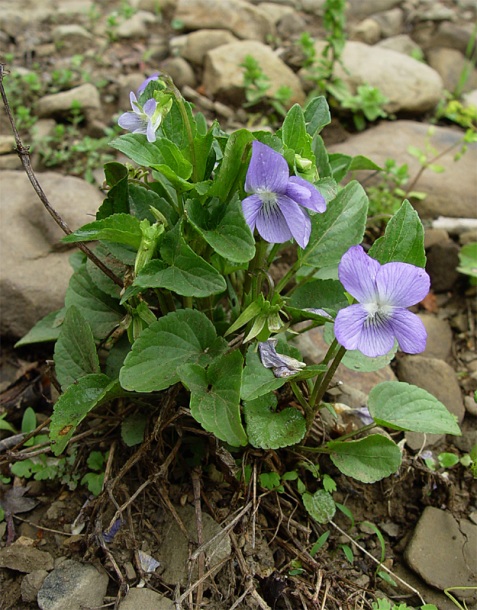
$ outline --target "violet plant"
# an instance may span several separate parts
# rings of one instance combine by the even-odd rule
[[[461,434],[454,416],[425,390],[400,382],[381,382],[370,392],[367,410],[368,424],[344,436],[317,444],[309,432],[327,404],[323,399],[340,363],[366,372],[390,363],[398,347],[409,354],[424,351],[426,336],[422,322],[407,309],[426,297],[430,280],[424,269],[423,227],[415,211],[406,200],[388,224],[385,232],[366,253],[361,246],[367,221],[368,197],[358,181],[341,182],[355,169],[379,169],[370,159],[328,153],[319,134],[331,118],[325,97],[314,97],[305,108],[291,107],[277,133],[240,129],[229,134],[193,111],[167,76],[154,75],[131,97],[133,111],[122,116],[118,123],[129,131],[113,140],[110,145],[128,157],[132,164],[108,163],[105,167],[107,195],[94,220],[63,239],[64,243],[97,242],[94,254],[110,272],[106,276],[83,252],[72,255],[73,272],[63,308],[40,321],[18,345],[47,340],[55,342],[55,373],[63,392],[54,406],[50,428],[53,454],[61,455],[83,419],[96,407],[120,397],[157,403],[157,394],[180,384],[191,416],[208,432],[238,456],[247,445],[266,451],[292,446],[299,454],[326,453],[342,473],[369,484],[397,472],[401,463],[401,448],[382,430]],[[298,333],[323,325],[330,348],[321,362],[307,363],[293,342]],[[326,521],[334,515],[334,503],[329,492],[321,488],[313,494],[304,491],[304,505],[317,520]],[[297,259],[280,279],[274,282],[269,269],[293,243]]]

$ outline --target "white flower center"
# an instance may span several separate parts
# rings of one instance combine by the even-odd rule
[[[374,324],[379,326],[386,322],[392,315],[394,307],[392,305],[385,303],[374,302],[370,303],[363,304],[364,309],[365,309],[368,315],[366,323],[370,324]]]
[[[277,201],[277,194],[271,191],[263,189],[257,189],[257,193],[259,196],[264,206],[268,208],[273,208]]]

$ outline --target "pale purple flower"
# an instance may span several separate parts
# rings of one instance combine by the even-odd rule
[[[407,308],[421,301],[429,292],[430,278],[424,269],[403,262],[392,262],[382,265],[365,253],[361,246],[352,246],[343,256],[338,267],[339,278],[344,288],[359,302],[339,311],[335,323],[334,330],[337,341],[348,350],[360,350],[365,356],[374,357],[388,354],[397,339],[399,347],[404,353],[416,354],[425,350],[427,335],[424,325],[417,315],[410,312]]]
[[[286,355],[277,353],[276,350],[277,339],[269,339],[268,341],[259,343],[258,347],[261,361],[264,367],[272,369],[275,377],[282,378],[291,376],[301,371],[306,365],[302,362],[296,359]]]
[[[156,139],[156,132],[159,127],[163,117],[163,109],[154,98],[148,100],[141,106],[138,102],[135,93],[131,91],[130,99],[132,110],[122,114],[118,120],[119,126],[128,131],[133,133],[146,134],[149,142],[154,142]]]
[[[324,212],[326,208],[325,200],[313,184],[297,176],[290,177],[288,165],[284,157],[270,147],[255,140],[252,144],[252,155],[245,182],[245,191],[252,194],[244,199],[242,203],[243,212],[246,220],[252,231],[256,228],[261,237],[266,241],[272,243],[283,243],[292,238],[304,249],[308,243],[311,231],[311,221],[306,208],[315,212]]]
[[[137,94],[138,96],[145,90],[147,86],[150,82],[155,81],[159,79],[159,72],[156,72],[144,80],[138,88],[137,90]]]

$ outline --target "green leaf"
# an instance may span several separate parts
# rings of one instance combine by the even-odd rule
[[[37,426],[37,417],[35,412],[32,407],[27,407],[23,414],[21,428],[21,432],[25,434],[29,434],[35,430]]]
[[[71,306],[66,313],[59,337],[55,345],[54,353],[55,373],[63,391],[69,386],[80,378],[93,373],[100,373],[100,365],[95,343],[91,329],[78,307]]]
[[[287,304],[294,308],[303,310],[308,309],[320,309],[331,310],[336,312],[349,304],[344,293],[343,287],[338,280],[312,280],[298,287],[293,293]]]
[[[103,486],[105,474],[104,472],[100,473],[89,472],[84,475],[81,480],[81,485],[86,485],[88,489],[93,495],[97,496],[101,493]]]
[[[128,214],[114,214],[112,215],[85,225],[71,234],[63,238],[63,243],[70,243],[85,242],[95,240],[104,240],[122,244],[138,249],[141,242],[142,234],[140,228],[140,221],[136,218]]]
[[[165,288],[183,296],[200,297],[205,297],[226,291],[226,282],[219,272],[191,249],[180,234],[180,228],[178,224],[173,230],[168,232],[163,238],[160,245],[160,253],[163,260],[153,260],[144,267],[135,279],[133,285],[145,288]]]
[[[221,164],[214,182],[210,190],[209,195],[218,197],[222,201],[228,201],[233,193],[235,185],[242,183],[245,175],[250,148],[250,144],[254,138],[251,132],[246,129],[241,129],[232,133],[228,139]]]
[[[202,426],[206,430],[213,433],[216,437],[234,447],[247,445],[247,437],[241,421],[240,404],[240,391],[242,375],[243,358],[240,351],[236,350],[227,354],[222,354],[213,361],[207,369],[198,364],[187,364],[181,367],[178,372],[182,382],[191,391],[190,406],[191,414]]]
[[[101,374],[93,374],[80,378],[78,382],[69,386],[65,393],[60,396],[54,406],[50,427],[50,438],[52,442],[52,450],[55,455],[61,454],[74,433],[79,424],[93,408],[122,394],[118,381]]]
[[[253,345],[247,350],[246,361],[246,365],[244,369],[242,386],[241,391],[241,398],[246,401],[251,401],[274,390],[279,388],[288,381],[284,378],[276,378],[271,370],[263,366],[258,355],[254,350]]]
[[[299,275],[307,275],[310,271],[306,268],[311,266],[316,268],[333,267],[333,279],[337,279],[337,266],[343,254],[352,246],[360,243],[363,237],[366,223],[368,200],[366,193],[358,182],[352,181],[344,187],[328,205],[326,212],[322,214],[317,214],[312,217],[312,232],[308,246],[301,255],[303,266]]]
[[[48,314],[38,322],[35,325],[27,334],[14,344],[14,348],[23,346],[36,343],[56,341],[59,335],[61,326],[66,311],[65,307],[61,309]]]
[[[311,153],[311,138],[306,129],[305,118],[302,108],[299,104],[295,104],[288,112],[284,120],[282,127],[279,132],[284,145],[299,154],[308,158]]]
[[[310,554],[313,558],[317,553],[324,545],[327,541],[330,535],[330,530],[328,530],[319,536],[319,537],[316,542],[312,547],[310,550]]]
[[[331,117],[327,100],[324,96],[319,96],[310,100],[305,109],[304,114],[307,132],[312,138],[322,130],[327,125],[331,122]]]
[[[368,170],[383,171],[383,168],[379,166],[374,162],[370,159],[362,155],[358,155],[352,158],[351,163],[349,167],[349,171]]]
[[[198,200],[189,201],[186,210],[188,219],[205,240],[219,255],[232,262],[245,263],[251,260],[255,253],[255,241],[252,233],[244,217],[238,197],[234,196],[226,204],[216,201],[207,207],[202,206]]]
[[[381,434],[373,434],[361,439],[350,441],[329,441],[326,446],[331,452],[330,457],[335,466],[344,474],[365,483],[373,483],[386,477],[396,472],[401,464],[401,453],[399,448],[393,441]]]
[[[88,258],[86,264],[87,273],[97,288],[115,299],[120,299],[122,289],[95,264]],[[97,257],[119,278],[123,280],[128,267],[112,255],[109,248],[104,244],[98,244],[94,252]]]
[[[386,228],[384,236],[377,239],[369,251],[369,255],[383,264],[390,262],[402,262],[412,264],[421,267],[425,267],[426,259],[424,245],[424,229],[417,213],[411,205],[409,201],[405,200],[398,211],[389,222]]]
[[[321,179],[327,178],[331,180],[333,179],[333,172],[329,161],[329,157],[323,140],[321,136],[315,133],[311,146],[316,159],[316,165]],[[334,181],[335,185],[336,183],[335,179]]]
[[[302,496],[303,505],[312,518],[316,520],[319,523],[324,524],[331,521],[336,511],[335,503],[331,495],[327,492],[323,490],[319,490],[312,494],[305,492]]]
[[[371,390],[368,400],[368,407],[371,415],[378,425],[397,430],[405,430],[433,434],[445,434],[462,435],[455,417],[447,408],[431,394],[423,389],[404,382],[390,381],[378,384]]]
[[[176,100],[173,100],[172,107],[165,117],[160,128],[163,134],[181,150],[188,160],[191,161],[190,152],[190,148],[188,126],[184,120],[179,104]],[[192,113],[192,105],[188,102],[182,102],[187,115],[187,121],[191,129],[191,134],[194,139],[197,130],[195,118]]]
[[[244,412],[246,423],[246,428],[250,444],[255,447],[265,449],[276,449],[293,445],[301,441],[306,431],[306,424],[304,416],[296,408],[288,407],[276,413],[277,400],[274,394],[271,393],[244,403]]]
[[[147,422],[147,416],[139,411],[130,415],[123,420],[121,424],[121,437],[124,443],[129,447],[137,445],[143,442],[145,430]]]
[[[197,363],[204,366],[227,349],[227,342],[222,338],[218,338],[212,322],[201,312],[189,309],[173,312],[153,323],[141,333],[126,358],[120,373],[120,381],[123,388],[138,392],[149,392],[162,390],[178,382],[180,378],[177,369],[185,363]]]
[[[151,208],[158,210],[164,217],[170,227],[174,226],[177,222],[178,218],[177,212],[167,200],[159,195],[153,188],[147,188],[142,185],[131,183],[129,186],[129,205],[132,215],[136,217],[140,220],[145,219],[149,220],[151,224],[156,222],[157,220],[151,211]]]
[[[142,166],[154,168],[162,172],[162,168],[167,168],[171,175],[175,175],[179,178],[186,180],[191,176],[192,170],[192,165],[183,155],[177,145],[170,140],[162,137],[156,138],[156,142],[150,142],[141,134],[125,134],[113,140],[110,145],[124,154],[138,164]]]
[[[332,176],[338,184],[345,177],[349,170],[353,159],[351,156],[340,153],[330,153],[328,156],[329,161],[332,172]]]
[[[117,162],[105,163],[104,170],[107,184],[110,186],[107,196],[100,207],[96,215],[96,220],[101,220],[113,214],[122,213],[129,214],[128,195],[128,191],[129,187],[128,178],[129,173],[127,167]]]
[[[97,288],[89,275],[85,263],[71,277],[65,298],[66,309],[75,305],[81,312],[89,324],[95,338],[100,340],[105,338],[117,326],[124,316],[125,312],[119,304],[117,300],[112,298],[101,290]]]

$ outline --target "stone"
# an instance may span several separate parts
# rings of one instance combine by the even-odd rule
[[[47,552],[41,551],[34,547],[21,544],[17,542],[9,546],[0,549],[0,567],[9,569],[25,573],[31,573],[37,570],[39,566],[46,570],[52,570],[54,565],[52,556]]]
[[[102,605],[107,588],[109,578],[105,572],[100,572],[91,564],[84,564],[74,560],[65,560],[47,576],[38,594],[38,605],[41,610],[80,610],[84,608],[94,608]]]
[[[73,24],[66,24],[55,27],[52,32],[52,36],[57,50],[61,51],[62,55],[68,55],[83,54],[93,46],[93,37],[86,29],[79,25]]]
[[[384,106],[385,110],[391,113],[397,112],[422,113],[433,109],[443,96],[443,84],[439,75],[435,70],[413,58],[385,48],[367,45],[361,42],[348,41],[345,45],[341,59],[343,64],[337,64],[335,75],[343,80],[353,92],[361,85],[367,84],[378,88],[390,100]],[[326,44],[324,41],[315,41],[316,54],[320,56]],[[307,71],[305,67],[299,73],[302,78],[306,77]]]
[[[377,46],[408,55],[417,59],[424,56],[422,50],[418,44],[412,40],[410,36],[406,34],[402,34],[387,38],[378,42]]]
[[[150,589],[140,588],[131,588],[128,592],[124,600],[121,601],[119,605],[119,610],[136,610],[139,608],[142,610],[174,610],[175,606],[174,602],[171,600]]]
[[[347,16],[350,18],[363,18],[378,13],[389,10],[401,4],[401,0],[348,0],[347,5]]]
[[[387,38],[399,35],[403,27],[404,17],[403,11],[399,8],[393,8],[393,9],[373,15],[372,19],[378,23],[380,27],[382,37]]]
[[[437,30],[430,41],[430,47],[444,47],[458,50],[464,55],[466,55],[468,45],[473,35],[474,26],[472,23],[458,24],[448,21],[440,23]]]
[[[427,333],[427,338],[426,349],[421,355],[425,357],[435,358],[446,361],[450,358],[452,350],[452,330],[449,322],[430,314],[423,314],[419,313],[418,316],[425,326]]]
[[[439,243],[449,241],[449,235],[445,229],[441,229],[430,227],[425,227],[424,242],[424,246],[426,250]]]
[[[457,521],[450,512],[429,506],[423,511],[419,521],[414,530],[405,550],[404,556],[407,563],[412,570],[420,575],[425,582],[440,590],[455,587],[471,587],[473,591],[452,590],[459,597],[472,597],[475,593],[475,575],[477,571],[477,555],[475,551],[477,544],[477,526],[469,521],[465,520]]]
[[[6,33],[10,37],[14,39],[18,38],[19,36],[23,34],[27,26],[28,20],[27,16],[22,10],[15,10],[3,9],[0,13],[0,30]]]
[[[444,5],[443,3],[439,2],[433,2],[429,7],[418,10],[417,19],[421,21],[452,21],[456,19],[455,13],[453,9]]]
[[[464,419],[465,409],[460,388],[455,371],[451,366],[442,360],[414,355],[403,355],[397,362],[397,375],[400,381],[406,382],[426,390],[441,402],[452,414],[456,416],[459,423]],[[434,434],[425,434],[414,432],[405,432],[406,442],[411,449],[418,450],[425,446],[432,446],[441,440],[442,435]]]
[[[473,106],[477,108],[477,89],[474,89],[463,95],[463,105],[466,107],[471,107]]]
[[[313,15],[322,16],[324,9],[324,7],[326,0],[301,0],[299,3],[301,10],[308,13]]]
[[[267,46],[257,41],[240,41],[219,47],[207,53],[204,64],[203,84],[208,95],[226,103],[231,103],[237,106],[241,106],[245,98],[243,83],[243,70],[240,66],[246,56],[251,55],[256,59],[263,72],[269,79],[270,83],[269,94],[273,95],[280,86],[288,86],[292,91],[292,95],[287,105],[291,107],[294,103],[305,104],[305,95],[298,76]]]
[[[456,282],[460,276],[457,270],[459,263],[459,246],[450,240],[449,241],[441,242],[432,246],[427,253],[427,258],[426,269],[431,278],[431,289],[437,293],[452,290]]]
[[[119,88],[118,103],[118,107],[123,111],[127,111],[131,110],[130,95],[131,91],[136,92],[138,88],[144,81],[147,77],[142,73],[132,73],[125,75],[120,75],[118,79]]]
[[[187,582],[189,571],[188,565],[190,553],[189,542],[184,535],[171,514],[167,513],[163,522],[161,536],[162,543],[159,549],[157,558],[163,568],[161,578],[166,584],[174,585]],[[213,568],[230,555],[231,551],[230,537],[226,534],[218,538],[205,549],[206,561],[209,568]],[[197,540],[195,512],[193,506],[187,505],[183,507],[175,507],[191,538]],[[223,531],[220,525],[209,515],[202,512],[203,540],[207,541]],[[194,569],[192,578],[197,579],[197,567]]]
[[[359,41],[371,45],[376,44],[381,38],[381,28],[378,22],[372,18],[366,18],[351,28],[350,37],[353,40]]]
[[[3,233],[0,249],[1,264],[0,269],[0,334],[17,338],[23,336],[39,319],[63,306],[65,293],[72,271],[68,261],[70,251],[58,251],[57,247],[63,234],[43,207],[32,188],[26,174],[21,171],[4,171],[0,173],[2,218],[8,223],[8,230]],[[101,192],[93,186],[80,179],[50,172],[40,175],[41,185],[52,204],[73,230],[91,221],[103,199]]]
[[[302,15],[294,11],[290,14],[280,18],[276,25],[279,37],[283,40],[287,40],[292,39],[298,36],[306,30],[307,26],[306,22]]]
[[[275,25],[277,25],[279,21],[284,20],[290,19],[297,12],[291,6],[283,5],[278,5],[272,2],[261,2],[259,5],[259,9],[267,15],[270,21]]]
[[[171,77],[178,88],[181,89],[186,86],[194,88],[197,84],[196,81],[195,74],[190,64],[182,57],[174,57],[166,59],[163,63],[162,61],[161,69]]]
[[[193,64],[202,65],[206,54],[210,51],[222,45],[234,42],[238,40],[229,30],[223,30],[203,29],[184,36],[184,43],[180,51],[181,56]]]
[[[477,87],[477,71],[472,62],[467,59],[459,50],[442,47],[428,49],[426,53],[428,64],[439,73],[447,90],[454,91],[461,86],[460,79],[464,70],[466,71],[467,77],[461,88],[463,92],[471,91]]]
[[[265,12],[243,0],[178,0],[176,9],[175,18],[183,23],[184,28],[188,30],[196,30],[205,28],[220,29],[228,29],[240,39],[255,40],[263,42],[275,34],[273,23]]]
[[[41,118],[62,118],[70,116],[72,107],[79,105],[87,121],[91,122],[99,118],[101,111],[101,103],[99,91],[92,83],[86,83],[79,86],[63,92],[48,95],[41,98],[38,102],[36,108],[36,114]]]
[[[448,149],[454,147],[440,157],[438,163],[444,167],[445,171],[438,174],[428,170],[423,172],[413,189],[427,193],[426,199],[413,203],[421,218],[436,218],[440,216],[462,219],[477,218],[476,194],[477,190],[477,143],[469,144],[467,152],[456,162],[453,158],[461,143],[462,133],[452,128],[431,126],[427,124],[410,121],[381,122],[382,123],[350,138],[344,142],[329,147],[329,152],[340,152],[354,156],[363,155],[370,158],[379,165],[383,166],[387,158],[392,157],[398,165],[407,164],[409,168],[409,177],[413,178],[421,168],[419,161],[408,152],[408,147],[412,145],[424,151],[430,142],[439,155]],[[369,176],[371,172],[357,172],[357,179],[361,180]]]
[[[22,578],[21,587],[21,594],[23,602],[35,602],[37,598],[38,591],[39,591],[48,573],[45,569],[38,569],[26,575]]]
[[[148,11],[155,14],[161,12],[168,11],[175,8],[178,0],[139,0],[138,8],[145,11]]]
[[[4,155],[9,153],[13,153],[14,149],[16,145],[14,135],[6,135],[0,134],[0,155]]]
[[[477,403],[474,398],[473,396],[465,396],[464,399],[464,405],[467,412],[471,415],[475,417],[477,417]]]
[[[156,18],[152,13],[145,11],[139,11],[134,14],[128,19],[123,22],[117,27],[116,32],[119,39],[146,38],[149,30],[149,26],[156,23]]]

